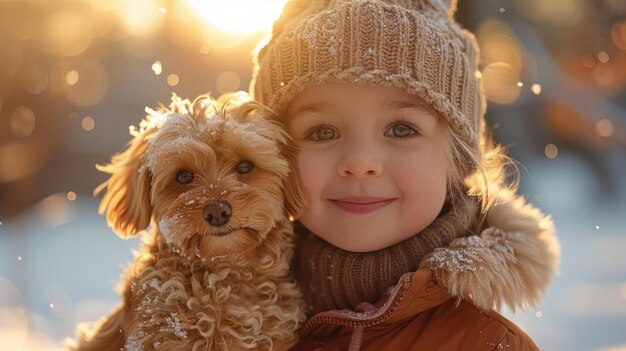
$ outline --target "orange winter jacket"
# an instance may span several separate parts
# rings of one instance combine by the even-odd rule
[[[325,341],[317,345],[319,350],[371,350],[375,351],[392,350],[526,350],[539,350],[532,340],[514,324],[495,312],[483,312],[467,301],[461,300],[459,305],[443,287],[434,283],[430,269],[423,269],[415,272],[405,274],[384,305],[372,312],[332,311],[319,313],[311,318],[300,331],[304,339]],[[304,348],[315,351],[316,347]],[[308,342],[302,341],[303,346]]]
[[[363,303],[354,310],[341,310],[321,312],[311,317],[300,330],[301,340],[293,350],[300,351],[353,350],[371,351],[501,350],[520,351],[540,350],[529,336],[513,323],[494,311],[506,305],[513,310],[535,305],[557,268],[560,251],[551,220],[520,198],[500,198],[497,205],[487,215],[487,227],[480,235],[456,239],[448,247],[438,249],[422,261],[419,270],[404,274],[396,285],[374,305]]]

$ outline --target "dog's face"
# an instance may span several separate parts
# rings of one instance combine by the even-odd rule
[[[146,227],[151,218],[172,248],[184,254],[207,258],[243,252],[257,246],[277,223],[289,215],[298,216],[304,205],[301,185],[294,166],[294,150],[285,132],[279,124],[270,120],[270,112],[257,104],[250,102],[214,114],[215,102],[206,98],[198,98],[192,105],[187,101],[174,101],[170,111],[159,115],[162,120],[158,125],[139,132],[125,154],[116,155],[106,171],[113,174],[105,184],[108,188],[101,206],[101,211],[106,207],[108,220],[121,235],[132,235]]]

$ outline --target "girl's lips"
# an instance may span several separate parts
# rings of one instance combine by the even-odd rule
[[[330,200],[333,204],[341,209],[351,213],[358,214],[365,214],[370,213],[387,206],[397,199],[391,198],[361,197],[349,197],[351,198],[333,199]]]

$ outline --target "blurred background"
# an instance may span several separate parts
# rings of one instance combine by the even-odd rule
[[[36,0],[22,1],[0,0],[0,350],[60,350],[62,339],[72,335],[77,322],[97,319],[120,301],[114,288],[139,241],[116,238],[97,211],[97,201],[91,191],[106,178],[94,168],[95,163],[105,163],[129,141],[128,126],[139,124],[146,106],[157,107],[159,102],[168,103],[173,92],[189,99],[206,92],[219,93],[248,89],[252,70],[251,51],[265,35],[286,0]],[[554,218],[563,250],[562,267],[538,309],[504,313],[530,334],[544,350],[626,351],[626,0],[460,0],[457,20],[477,34],[482,50],[481,74],[489,102],[488,117],[496,140],[509,148],[509,154],[522,164],[521,193]]]

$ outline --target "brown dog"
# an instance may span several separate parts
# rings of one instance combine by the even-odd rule
[[[141,249],[121,282],[122,304],[92,327],[78,326],[78,339],[67,344],[72,350],[270,350],[285,350],[296,343],[296,330],[305,318],[304,304],[288,269],[293,253],[293,234],[289,216],[298,216],[306,204],[294,161],[294,145],[279,123],[270,120],[271,111],[241,95],[221,105],[206,96],[197,98],[193,103],[174,96],[169,108],[151,112],[137,130],[131,131],[134,137],[125,151],[113,156],[111,164],[97,168],[112,175],[95,192],[106,189],[99,211],[106,212],[107,221],[121,237],[129,237],[153,225],[144,235]]]

